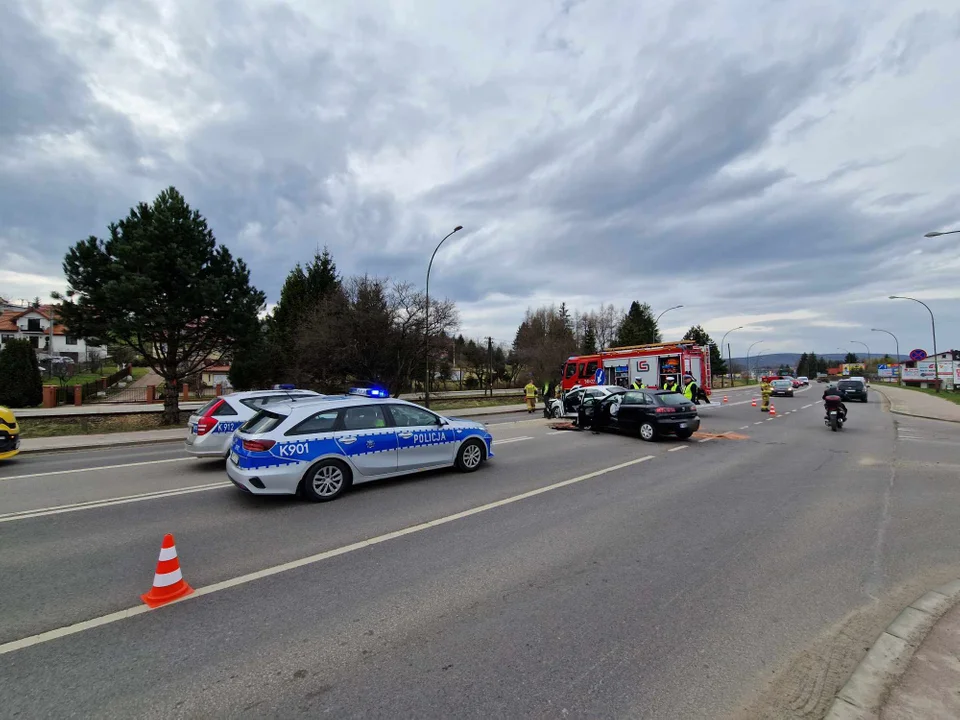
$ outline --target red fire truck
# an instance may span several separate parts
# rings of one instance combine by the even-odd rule
[[[587,386],[599,384],[629,386],[636,380],[652,388],[663,387],[667,377],[673,376],[680,385],[683,375],[691,374],[702,389],[709,393],[711,386],[710,353],[708,346],[698,346],[692,340],[610,348],[595,354],[569,357],[563,368],[562,388],[566,392],[576,385]]]

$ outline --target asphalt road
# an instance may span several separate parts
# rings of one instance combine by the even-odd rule
[[[443,471],[362,486],[336,502],[316,505],[288,498],[250,498],[226,484],[221,463],[185,459],[177,447],[159,446],[28,457],[0,468],[0,713],[10,717],[280,717],[329,715],[335,717],[818,717],[875,636],[919,590],[960,575],[960,506],[957,486],[960,427],[887,414],[875,394],[868,405],[852,405],[850,423],[840,434],[824,428],[818,389],[775,401],[780,415],[772,419],[749,405],[749,393],[730,393],[730,404],[702,407],[705,433],[734,433],[733,438],[645,443],[635,438],[554,430],[542,419],[492,424],[497,457],[474,475]],[[142,613],[139,595],[149,589],[162,535],[173,531],[185,577],[199,592],[181,603]],[[68,634],[52,630],[91,620],[93,625]]]

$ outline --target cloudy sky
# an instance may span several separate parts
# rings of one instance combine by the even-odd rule
[[[440,250],[431,279],[432,290],[458,301],[465,334],[510,341],[525,308],[553,301],[581,309],[639,299],[659,309],[685,304],[664,318],[665,334],[676,337],[696,322],[718,337],[736,325],[750,325],[729,337],[735,356],[757,339],[767,351],[862,349],[849,340],[865,340],[874,352],[894,349],[890,338],[869,330],[878,326],[899,334],[902,350],[931,347],[928,317],[920,305],[885,298],[901,293],[927,300],[937,314],[939,347],[960,347],[960,234],[926,241],[924,231],[960,227],[960,12],[956,0],[484,0],[218,1],[158,0],[5,0],[0,6],[0,296],[30,298],[64,286],[59,264],[66,249],[172,183],[209,219],[219,239],[252,265],[254,280],[274,302],[288,268],[327,244],[342,272],[377,274],[422,283],[429,255],[439,238],[459,223],[466,227]]]

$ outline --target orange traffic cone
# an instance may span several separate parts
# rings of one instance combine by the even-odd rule
[[[773,403],[771,403],[770,406],[769,413],[771,416],[775,416],[776,412],[775,407]]]
[[[728,403],[728,396],[725,395],[723,398],[723,403]]]
[[[751,404],[752,407],[757,407],[757,398],[753,398]]]
[[[141,595],[141,599],[151,608],[155,608],[191,594],[194,590],[183,579],[175,546],[173,534],[166,534],[163,539],[152,588],[147,594]]]

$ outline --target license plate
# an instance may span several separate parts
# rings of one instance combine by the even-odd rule
[[[239,465],[239,458],[238,454],[234,451],[232,451],[230,455],[230,459],[235,465]]]
[[[687,427],[687,423],[680,423],[679,426],[680,429],[686,429]]]

